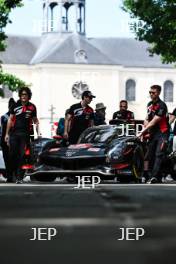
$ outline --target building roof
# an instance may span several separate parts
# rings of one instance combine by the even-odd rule
[[[7,47],[5,51],[6,52],[0,52],[0,60],[5,64],[29,64],[31,60],[39,46],[41,41],[41,38],[39,37],[35,37],[15,36],[9,36],[7,39]]]
[[[108,56],[101,52],[101,50],[97,48],[88,41],[85,37],[78,34],[74,34],[62,33],[64,34],[50,33],[52,34],[47,34],[43,36],[40,47],[39,48],[34,56],[31,61],[31,64],[44,63],[58,63],[77,64],[81,63],[92,64],[115,64]],[[78,51],[85,51],[85,58],[76,55]]]
[[[125,67],[138,67],[161,68],[173,68],[173,65],[169,64],[162,64],[159,56],[155,55],[153,57],[149,56],[148,45],[146,42],[140,42],[136,40],[128,38],[87,38],[78,34],[64,33],[50,33],[37,37],[9,36],[7,42],[7,47],[6,51],[0,53],[0,60],[2,60],[4,64],[37,64],[42,63],[65,64],[81,64],[116,65],[121,65]]]

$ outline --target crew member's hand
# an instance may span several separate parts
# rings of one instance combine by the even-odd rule
[[[8,146],[9,144],[9,135],[7,133],[5,136],[5,141],[7,144]]]
[[[64,139],[68,140],[68,133],[66,132],[65,131],[63,135]]]
[[[143,132],[141,132],[136,136],[141,139],[143,138]]]

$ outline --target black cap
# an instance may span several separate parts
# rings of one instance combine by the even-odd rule
[[[84,97],[88,97],[95,98],[97,96],[95,96],[90,92],[92,91],[84,91],[82,94],[82,100]]]

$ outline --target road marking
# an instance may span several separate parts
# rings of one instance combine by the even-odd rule
[[[126,215],[122,214],[120,218],[104,218],[106,219],[98,218],[5,218],[0,220],[0,226],[36,226],[34,227],[41,226],[56,226],[67,227],[76,226],[74,227],[81,226],[115,226],[113,227],[120,226],[127,227],[142,226],[149,227],[154,226],[158,227],[161,226],[176,225],[175,218],[170,218],[166,217],[164,218],[160,218],[136,219],[129,217],[129,215],[124,216]]]
[[[116,188],[114,189],[121,187],[119,188],[127,187],[134,188],[132,187],[146,188],[161,187],[165,188],[170,187],[176,187],[176,184],[167,184],[163,183],[165,184],[150,184],[152,185],[144,184],[99,184],[94,190],[98,189],[102,187],[111,187]],[[26,187],[74,187],[78,185],[74,184],[61,184],[55,183],[51,184],[39,183],[35,184],[37,183],[16,184],[14,183],[0,183],[0,187],[19,187],[17,188]],[[90,186],[92,185],[88,185],[86,186]]]

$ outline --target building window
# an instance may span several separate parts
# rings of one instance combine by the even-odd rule
[[[135,101],[136,99],[136,84],[134,80],[130,79],[128,81],[127,79],[126,86],[126,100],[129,101]]]
[[[164,87],[164,101],[167,102],[173,102],[173,86],[174,86],[172,81],[168,80],[166,82],[165,80]]]

